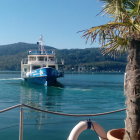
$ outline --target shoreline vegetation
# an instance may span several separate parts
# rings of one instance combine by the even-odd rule
[[[125,70],[127,59],[127,54],[118,54],[114,56],[104,55],[102,55],[101,49],[97,48],[74,49],[57,49],[53,47],[47,46],[45,46],[45,49],[51,49],[55,50],[56,55],[58,63],[62,61],[63,59],[64,63],[64,69],[63,67],[64,72],[72,72],[84,73],[91,72],[89,73],[98,72],[124,72]],[[33,50],[37,48],[37,44],[21,43],[22,42],[13,44],[5,45],[0,45],[0,71],[20,71],[20,66],[21,60],[27,56],[27,52],[30,50]]]

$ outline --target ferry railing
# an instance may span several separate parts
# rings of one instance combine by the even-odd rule
[[[58,62],[55,60],[50,60],[52,59],[44,60],[46,59],[42,60],[32,60],[27,58],[23,58],[25,59],[22,59],[21,64],[38,64],[38,63],[42,64],[46,63],[47,64],[56,64]]]
[[[34,61],[30,60],[29,59],[28,64],[38,64],[43,65],[41,64],[51,65],[55,65],[56,61],[55,63],[55,60],[47,60],[49,61],[45,60],[36,60]],[[26,63],[25,62],[25,64],[26,64]]]
[[[55,51],[53,50],[45,50],[41,51],[37,50],[30,50],[28,53],[28,55],[55,55]]]
[[[25,107],[28,108],[41,112],[52,114],[64,116],[70,116],[79,117],[98,116],[110,114],[118,112],[124,111],[127,109],[125,108],[116,110],[107,112],[92,114],[71,114],[59,112],[50,111],[48,110],[44,110],[39,108],[33,107],[29,105],[23,104],[18,104],[4,109],[2,110],[0,110],[0,113],[6,112],[13,109],[18,108],[20,108],[20,112],[19,127],[19,140],[23,140],[23,135],[24,119],[24,112],[23,108]]]

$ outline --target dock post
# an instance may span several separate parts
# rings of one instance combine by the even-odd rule
[[[20,108],[20,116],[19,129],[19,140],[23,140],[23,119],[24,115],[23,112],[24,114],[23,109],[23,105],[21,105]]]

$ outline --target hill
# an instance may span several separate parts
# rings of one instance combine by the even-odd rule
[[[64,70],[67,71],[85,71],[83,72],[91,71],[124,71],[126,63],[126,54],[116,57],[110,57],[109,55],[103,56],[99,48],[95,48],[77,49],[57,49],[53,47],[49,46],[45,46],[46,49],[55,49],[57,56],[58,60],[64,59],[65,65]],[[37,48],[37,45],[35,44],[31,44],[19,42],[19,43],[12,44],[6,45],[1,45],[0,48],[0,70],[14,70],[12,71],[20,70],[20,63],[22,59],[26,57],[28,50]]]
[[[5,70],[19,71],[20,69],[20,64],[21,60],[27,56],[27,52],[31,49],[35,49],[37,48],[37,44],[31,44],[19,42],[19,43],[12,44],[6,45],[1,45],[0,48],[0,71]],[[48,49],[53,49],[55,48],[51,47],[47,46]]]
[[[69,49],[57,50],[58,58],[63,58],[65,62],[65,71],[76,71],[81,72],[79,71],[86,72],[92,72],[97,71],[95,72],[106,71],[120,71],[124,72],[125,70],[127,59],[127,54],[123,54],[117,55],[114,57],[108,56],[110,55],[105,55],[103,56],[100,49],[98,48],[87,48],[85,49]]]

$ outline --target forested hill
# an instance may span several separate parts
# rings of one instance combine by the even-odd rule
[[[104,56],[101,53],[100,49],[99,48],[95,48],[77,49],[62,49],[60,50],[49,46],[45,46],[45,48],[51,49],[55,49],[58,60],[64,59],[65,65],[64,70],[67,71],[81,71],[85,72],[92,71],[124,71],[126,63],[126,54],[119,56],[115,58],[108,55]],[[26,57],[28,50],[35,49],[37,49],[37,45],[36,44],[20,43],[22,42],[8,45],[1,45],[0,48],[0,70],[14,70],[12,71],[20,70],[20,65],[21,59]]]
[[[20,70],[20,66],[21,62],[22,59],[27,57],[27,54],[29,50],[37,49],[38,45],[37,47],[37,44],[31,44],[19,42],[19,43],[12,44],[6,45],[0,45],[0,71],[7,70],[18,71]],[[47,48],[51,49],[55,49],[52,47],[47,46]]]
[[[91,72],[98,71],[96,72],[105,71],[123,71],[124,73],[125,69],[127,60],[127,55],[125,54],[116,55],[115,57],[111,57],[110,55],[105,55],[103,56],[101,52],[101,49],[97,48],[88,48],[84,49],[69,49],[58,50],[58,58],[63,58],[65,62],[66,67],[66,71],[80,71]]]

